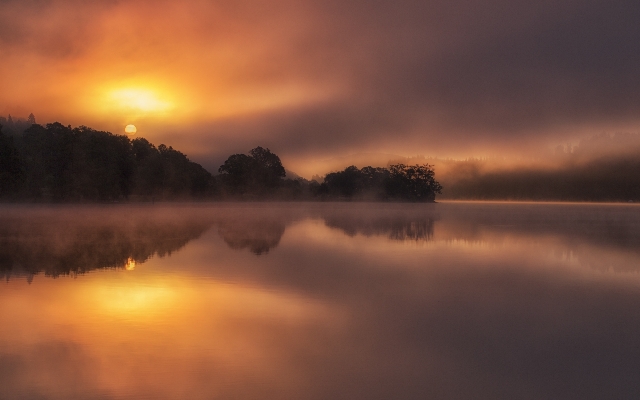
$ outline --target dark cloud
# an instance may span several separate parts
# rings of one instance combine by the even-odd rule
[[[434,53],[421,57],[418,50],[397,61],[388,63],[376,71],[383,87],[399,87],[392,99],[436,107],[442,114],[436,120],[459,129],[487,131],[516,131],[549,126],[565,120],[569,122],[596,122],[600,119],[613,120],[631,116],[640,99],[635,93],[640,85],[637,72],[640,31],[633,22],[640,16],[640,6],[630,2],[604,2],[574,3],[572,7],[549,5],[549,9],[535,10],[523,3],[495,3],[476,16],[479,21],[470,21],[469,33],[460,38],[458,45],[437,49]],[[498,19],[482,21],[493,9],[497,11]],[[450,31],[452,37],[460,34],[455,31]],[[531,11],[537,14],[532,21]],[[377,93],[383,96],[388,90]]]

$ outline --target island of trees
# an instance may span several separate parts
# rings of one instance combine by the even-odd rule
[[[57,123],[41,126],[36,123],[32,114],[27,121],[20,121],[22,125],[4,119],[0,122],[12,123],[6,135],[0,125],[0,199],[5,201],[66,202],[145,201],[200,199],[263,200],[352,200],[433,202],[443,187],[435,180],[433,168],[427,164],[406,165],[395,164],[385,168],[366,167],[359,169],[354,166],[327,175],[322,182],[300,178],[288,179],[280,158],[267,148],[257,147],[244,154],[232,154],[220,167],[215,176],[181,152],[163,144],[156,147],[144,138],[131,138],[82,126],[74,128]]]

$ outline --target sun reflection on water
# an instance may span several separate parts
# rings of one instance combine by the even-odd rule
[[[176,291],[169,287],[143,285],[139,285],[115,286],[104,286],[95,288],[93,295],[96,300],[95,304],[97,307],[96,311],[102,310],[105,314],[114,315],[121,318],[134,318],[149,317],[158,314],[165,314],[175,303],[179,295]]]
[[[130,258],[129,258],[126,263],[125,268],[128,271],[132,271],[134,270],[136,266],[136,262],[134,259]]]

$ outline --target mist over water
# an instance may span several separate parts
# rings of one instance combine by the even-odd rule
[[[640,322],[635,311],[640,305],[640,209],[637,205],[488,203],[453,202],[432,204],[303,203],[268,203],[113,206],[3,206],[0,210],[0,326],[0,398],[52,399],[179,398],[363,398],[513,399],[518,398],[635,398],[640,392]]]

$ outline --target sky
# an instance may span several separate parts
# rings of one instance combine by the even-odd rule
[[[178,1],[57,0],[0,0],[0,115],[26,116],[32,112],[39,123],[58,121],[73,126],[84,125],[121,134],[127,124],[136,124],[138,136],[174,147],[214,171],[230,153],[244,153],[256,146],[268,147],[281,158],[288,169],[307,177],[324,172],[337,160],[410,156],[445,157],[524,156],[602,132],[638,132],[640,97],[640,2],[629,0],[534,1],[512,0],[366,0],[186,0]]]

